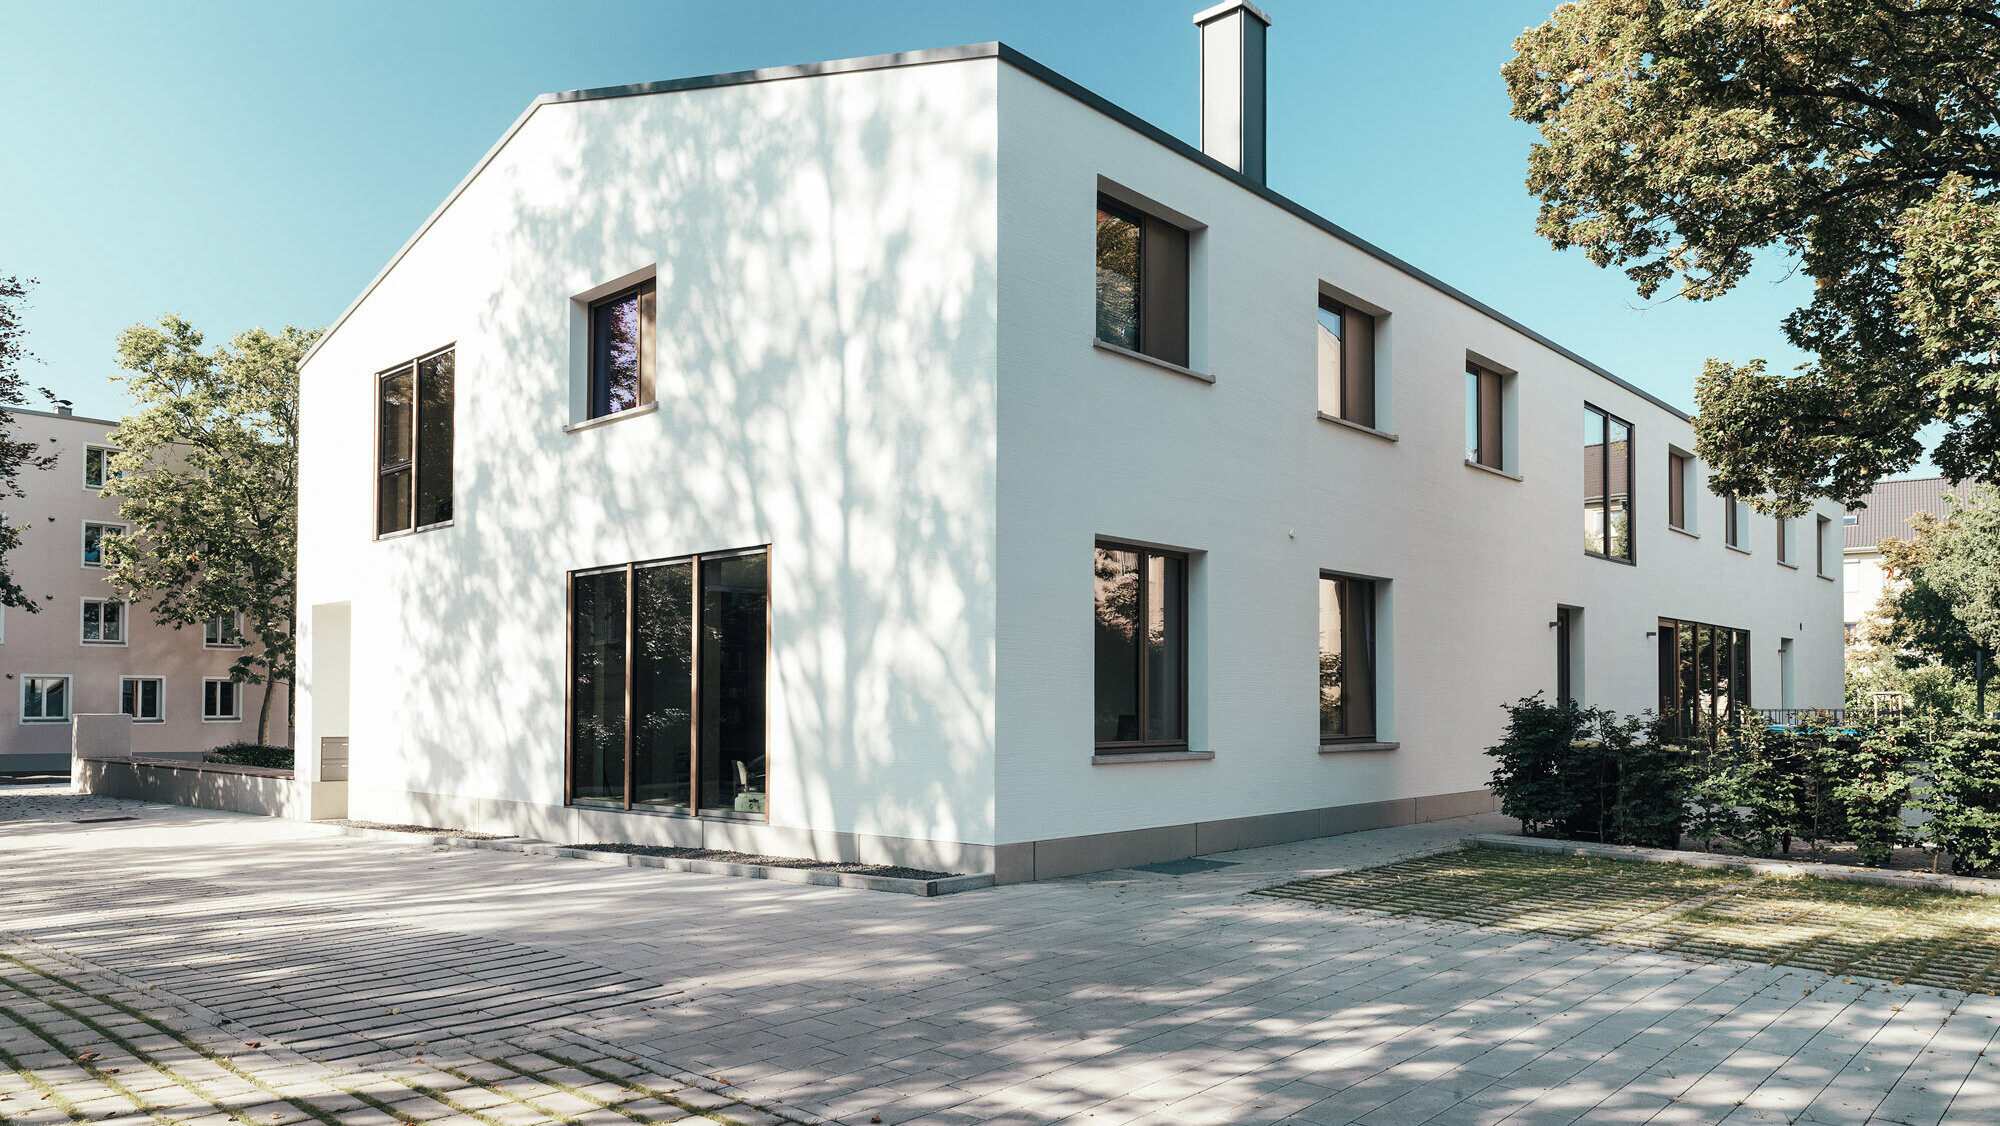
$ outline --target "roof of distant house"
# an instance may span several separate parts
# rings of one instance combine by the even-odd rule
[[[1954,486],[1946,477],[1881,481],[1863,498],[1867,506],[1854,512],[1858,521],[1843,527],[1843,546],[1847,549],[1870,548],[1885,538],[1907,539],[1914,535],[1908,521],[1917,512],[1926,512],[1941,517],[1949,514],[1948,493],[1964,498],[1973,484],[1969,480]]]

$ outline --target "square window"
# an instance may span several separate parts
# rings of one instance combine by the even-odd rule
[[[22,723],[67,723],[70,717],[70,676],[29,675],[22,677],[22,699],[20,717]]]
[[[203,681],[204,700],[203,705],[203,721],[208,722],[227,722],[238,721],[242,718],[241,707],[241,685],[229,679],[208,678]]]
[[[1102,542],[1095,547],[1095,740],[1102,753],[1185,747],[1187,742],[1187,593],[1188,557],[1183,554]]]
[[[1096,252],[1095,339],[1103,343],[1185,367],[1189,362],[1189,231],[1100,193],[1096,213]]]
[[[588,418],[600,418],[654,402],[654,353],[656,334],[655,302],[656,282],[650,279],[630,289],[591,304],[589,311],[590,357]]]
[[[81,559],[82,565],[90,567],[102,567],[109,564],[105,549],[105,538],[123,534],[125,526],[121,524],[87,522],[82,525],[82,544]]]
[[[81,640],[87,644],[123,644],[125,640],[125,603],[115,600],[85,599],[82,603]]]
[[[108,482],[120,475],[110,465],[111,455],[116,452],[114,448],[99,446],[86,446],[84,454],[83,475],[84,488],[100,490],[104,489]]]
[[[243,641],[240,631],[238,617],[235,613],[224,613],[213,616],[204,622],[204,646],[210,648],[234,648],[241,647]]]
[[[139,723],[163,723],[162,702],[162,679],[155,677],[123,677],[121,681],[121,712]]]

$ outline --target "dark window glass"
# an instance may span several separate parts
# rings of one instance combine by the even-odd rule
[[[1373,738],[1375,734],[1374,682],[1375,678],[1375,585],[1372,581],[1323,575],[1319,582],[1320,700],[1320,737],[1323,742]]]
[[[1503,430],[1503,377],[1476,364],[1468,364],[1466,383],[1466,429],[1467,459],[1477,464],[1496,469],[1504,469]]]
[[[766,554],[701,560],[701,594],[700,665],[698,674],[701,739],[699,771],[701,807],[762,815],[766,810],[766,675],[768,607],[767,558]]]
[[[1095,550],[1095,738],[1098,743],[1135,742],[1140,738],[1139,626],[1141,553],[1131,550],[1099,546]]]
[[[1726,496],[1725,501],[1725,541],[1728,546],[1742,547],[1747,513],[1745,503],[1733,496]]]
[[[1095,633],[1096,697],[1094,733],[1099,744],[1135,746],[1183,745],[1186,740],[1186,597],[1187,561],[1184,555],[1102,544],[1095,551],[1094,578],[1096,590]]]
[[[635,568],[633,581],[635,602],[633,670],[633,804],[680,808],[689,807],[693,739],[694,564],[684,562]]]
[[[411,491],[414,444],[414,418],[413,369],[405,368],[382,376],[379,382],[379,454],[378,535],[412,528],[412,502]]]
[[[1572,632],[1574,621],[1572,609],[1560,606],[1557,611],[1556,627],[1557,633],[1557,682],[1556,697],[1558,704],[1574,702],[1572,683]]]
[[[1748,631],[1663,619],[1659,621],[1660,665],[1660,714],[1666,718],[1669,738],[1691,739],[1712,737],[1715,725],[1726,722],[1737,710],[1748,706],[1750,695],[1749,658],[1750,635]]]
[[[1097,213],[1096,242],[1096,338],[1103,342],[1136,351],[1140,350],[1140,280],[1143,228],[1138,217],[1100,197]]]
[[[161,719],[160,704],[160,692],[161,682],[156,678],[127,678],[121,681],[121,712],[140,722],[156,722]]]
[[[1668,516],[1671,527],[1686,529],[1685,511],[1687,478],[1690,474],[1691,462],[1685,455],[1670,453],[1668,504]]]
[[[626,725],[626,570],[575,576],[572,584],[571,757],[571,793],[576,799],[623,801],[625,782]]]
[[[1816,518],[1815,531],[1815,543],[1816,573],[1822,576],[1828,576],[1827,565],[1827,547],[1831,524],[1831,519],[1820,515]]]
[[[99,447],[86,447],[84,468],[84,482],[86,487],[103,488],[109,475],[108,466],[109,450]]]
[[[590,312],[591,349],[589,417],[603,417],[653,401],[652,364],[656,283],[650,280],[630,290],[592,305]]]
[[[1329,298],[1321,296],[1317,331],[1320,411],[1368,427],[1375,427],[1374,347],[1375,317],[1341,305]]]
[[[417,364],[417,383],[420,395],[417,408],[416,521],[419,527],[447,522],[453,519],[454,387],[454,352],[445,352]]]
[[[222,680],[207,680],[204,685],[204,719],[227,720],[240,718],[238,685],[234,681]]]

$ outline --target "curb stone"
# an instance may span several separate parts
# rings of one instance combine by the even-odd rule
[[[1938,873],[1878,869],[1816,862],[1749,857],[1713,853],[1582,842],[1504,834],[1484,834],[1463,839],[1467,847],[1655,863],[1674,863],[1706,869],[1735,869],[1762,875],[1786,877],[1807,876],[1844,882],[2000,896],[2000,880]]]

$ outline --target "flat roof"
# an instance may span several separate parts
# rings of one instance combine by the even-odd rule
[[[332,337],[358,306],[478,176],[538,109],[545,105],[629,97],[989,58],[997,59],[1061,92],[1378,260],[1481,313],[1682,419],[1692,417],[1682,409],[1635,385],[1541,333],[1345,229],[1308,208],[1207,155],[1200,150],[999,41],[985,43],[545,94],[536,98],[312,346],[300,363],[306,362]]]
[[[58,412],[37,410],[23,407],[9,406],[4,409],[12,414],[32,416],[96,424],[108,427],[117,427],[121,422],[76,414],[63,414]]]

